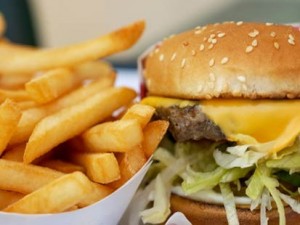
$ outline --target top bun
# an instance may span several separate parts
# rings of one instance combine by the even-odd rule
[[[265,98],[295,98],[300,97],[300,32],[298,28],[281,25],[236,22],[226,22],[221,24],[215,24],[202,27],[197,27],[193,30],[182,33],[168,38],[156,46],[145,59],[143,75],[150,95],[154,95],[189,99],[232,98],[248,98],[252,99]]]

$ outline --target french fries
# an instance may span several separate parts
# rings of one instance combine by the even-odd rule
[[[144,138],[142,142],[142,147],[144,150],[145,154],[147,158],[151,157],[151,156],[157,148],[167,130],[169,123],[166,121],[160,120],[156,120],[158,121],[155,121],[148,123],[144,129]]]
[[[0,133],[0,155],[2,154],[6,147],[9,141],[17,127],[18,124],[21,117],[21,111],[20,111],[15,103],[8,99],[7,98],[0,106],[0,128],[1,126]]]
[[[71,106],[43,119],[35,128],[27,143],[24,155],[24,163],[30,163],[35,159],[46,153],[54,147],[63,142],[75,136],[109,116],[117,109],[130,103],[135,97],[135,92],[127,88],[110,88],[93,96],[86,100],[75,105]],[[110,99],[116,99],[113,101]]]
[[[2,102],[6,100],[7,99],[14,100],[12,101],[18,102],[23,101],[27,101],[31,100],[30,97],[26,91],[22,89],[17,90],[1,89],[0,90],[0,102]]]
[[[106,184],[114,181],[119,179],[120,177],[120,172],[118,163],[116,158],[114,154],[112,153],[84,153],[78,152],[76,153],[71,153],[69,154],[70,160],[84,167],[86,171],[87,176],[93,181],[99,183]]]
[[[82,166],[78,165],[68,162],[58,159],[46,159],[40,162],[39,163],[40,166],[46,167],[65,173],[70,173],[78,171],[83,172],[85,172],[85,170]],[[23,154],[22,156],[22,161],[23,159]]]
[[[14,57],[10,57],[7,55],[0,55],[0,73],[8,74],[11,73],[32,73],[36,71],[39,71],[62,67],[69,67],[73,65],[82,63],[87,61],[91,61],[108,56],[127,49],[133,45],[138,40],[142,33],[145,25],[143,21],[139,21],[130,25],[96,39],[73,45],[60,48],[38,50],[18,55],[14,55]]]
[[[96,152],[125,152],[130,150],[140,143],[143,138],[143,133],[141,125],[138,120],[131,119],[127,120],[121,120],[110,122],[103,123],[99,125],[93,127],[81,135],[84,143],[89,151]]]
[[[68,92],[72,89],[79,84],[79,80],[74,76],[71,71],[65,68],[54,69],[50,70],[26,83],[25,85],[25,89],[32,99],[38,103],[42,104],[50,102]]]
[[[4,159],[11,160],[9,161],[23,162],[23,157],[26,145],[27,144],[23,143],[10,148],[6,149],[1,158]]]
[[[154,112],[154,107],[133,103],[137,92],[125,87],[114,87],[116,72],[108,62],[98,59],[126,49],[137,41],[144,29],[144,22],[139,21],[116,31],[93,40],[65,47],[50,49],[43,49],[15,44],[1,37],[5,29],[5,21],[0,13],[0,211],[33,214],[66,212],[88,206],[99,201],[112,193],[124,184],[140,170],[157,146],[165,132],[168,124],[162,121],[150,122]],[[116,115],[121,111],[125,112],[122,117]]]
[[[0,13],[0,37],[2,37],[6,29],[6,23],[2,13]]]
[[[35,191],[29,194],[22,198],[18,201],[10,205],[3,210],[7,212],[30,213],[28,214],[37,213],[53,213],[62,212],[74,206],[78,203],[84,198],[91,192],[93,188],[91,183],[85,175],[80,172],[76,172],[69,174],[65,175],[55,180]]]
[[[8,191],[2,190],[0,190],[0,210],[4,209],[5,208],[9,205],[17,201],[23,197],[24,197],[24,194],[19,193],[15,192]]]
[[[23,111],[21,119],[19,123],[16,131],[13,135],[9,143],[11,145],[22,143],[28,140],[34,128],[39,121],[45,117],[64,108],[71,106],[105,89],[112,86],[115,80],[115,74],[110,74],[107,76],[102,77],[95,81],[72,92],[55,101],[48,104],[27,109],[28,110]]]
[[[63,173],[43,167],[34,165],[26,165],[20,162],[15,162],[3,159],[0,159],[0,189],[3,190],[12,191],[20,193],[26,194],[30,193],[47,184],[57,178],[63,175]]]
[[[145,163],[147,159],[146,160],[145,154],[141,146],[136,146],[135,148],[127,152],[126,152],[119,156],[119,163],[121,174],[121,178],[118,180],[110,184],[110,186],[114,188],[118,188],[128,181],[128,180],[136,174]]]
[[[123,116],[122,119],[123,120],[133,119],[138,120],[138,121],[141,125],[142,128],[144,128],[149,122],[153,115],[155,110],[153,107],[146,105],[138,104],[134,104],[136,105],[131,106]]]

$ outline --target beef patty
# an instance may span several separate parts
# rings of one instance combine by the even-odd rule
[[[172,135],[176,141],[182,142],[191,140],[198,141],[202,139],[206,139],[216,141],[226,140],[226,138],[219,126],[218,126],[211,120],[206,116],[199,105],[189,106],[182,108],[174,105],[166,108],[164,107],[160,107],[156,109],[156,113],[157,117],[164,120],[168,120],[170,124],[169,126],[169,130]]]

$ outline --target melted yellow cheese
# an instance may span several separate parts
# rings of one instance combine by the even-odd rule
[[[182,107],[190,105],[200,104],[203,111],[214,123],[218,125],[229,140],[237,142],[239,144],[247,144],[252,146],[258,151],[271,153],[275,153],[292,144],[300,132],[300,100],[239,100],[235,99],[225,100],[205,100],[200,102],[194,101],[183,101],[179,99],[164,98],[158,97],[148,97],[141,102],[157,107],[162,106],[167,107],[173,105],[178,105]]]

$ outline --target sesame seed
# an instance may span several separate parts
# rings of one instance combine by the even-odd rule
[[[216,44],[217,43],[217,39],[212,39],[211,42],[212,44]]]
[[[220,38],[224,37],[225,35],[225,33],[219,33],[217,36]]]
[[[176,52],[172,54],[171,61],[174,61],[176,57],[177,53],[176,55]]]
[[[270,34],[271,37],[276,37],[276,34],[273,30]]]
[[[291,34],[289,34],[288,38],[292,40],[295,40],[294,36]]]
[[[217,26],[221,23],[215,23],[214,26]]]
[[[202,29],[203,30],[207,29],[207,26],[203,26]]]
[[[214,45],[212,44],[211,43],[208,47],[208,49],[212,49]]]
[[[197,30],[201,29],[201,26],[196,26],[195,29]]]
[[[242,89],[246,91],[247,89],[247,85],[246,84],[242,84]]]
[[[249,36],[253,38],[257,36],[259,33],[259,31],[255,29],[247,35],[249,35]]]
[[[158,53],[159,52],[159,48],[156,48],[154,51],[154,53]]]
[[[291,45],[295,45],[295,41],[292,39],[288,39],[288,43]]]
[[[186,59],[184,57],[181,62],[181,68],[184,68],[186,63]]]
[[[273,23],[267,22],[266,21],[266,26],[270,26],[274,24]]]
[[[175,35],[176,34],[171,34],[169,37],[169,39],[173,38]]]
[[[235,24],[239,26],[243,24],[243,21],[239,21]]]
[[[196,55],[196,51],[194,50],[191,51],[192,56],[195,56]]]
[[[242,82],[245,82],[246,80],[245,76],[241,75],[237,76],[237,79]]]
[[[203,31],[199,30],[197,30],[193,33],[195,34],[196,34],[196,35],[201,33]]]
[[[221,61],[221,65],[222,63],[223,65],[227,63],[229,60],[229,58],[227,57],[223,57]]]
[[[215,63],[215,61],[213,57],[209,62],[209,66],[212,67]]]
[[[204,37],[203,40],[204,42],[207,41],[207,37]]]
[[[210,37],[212,39],[216,37],[216,35],[215,34],[211,34]]]
[[[159,57],[159,61],[163,61],[164,59],[164,55],[162,53]]]
[[[258,39],[254,39],[251,44],[253,47],[256,47],[258,43],[257,40]]]
[[[204,44],[201,44],[199,50],[202,51],[203,51],[205,47]]]
[[[210,73],[209,76],[209,78],[211,81],[215,81],[215,77],[214,73]]]
[[[276,49],[280,49],[278,48],[280,47],[278,42],[274,42],[274,46]]]
[[[248,53],[252,52],[253,50],[253,46],[247,46],[245,52]]]

